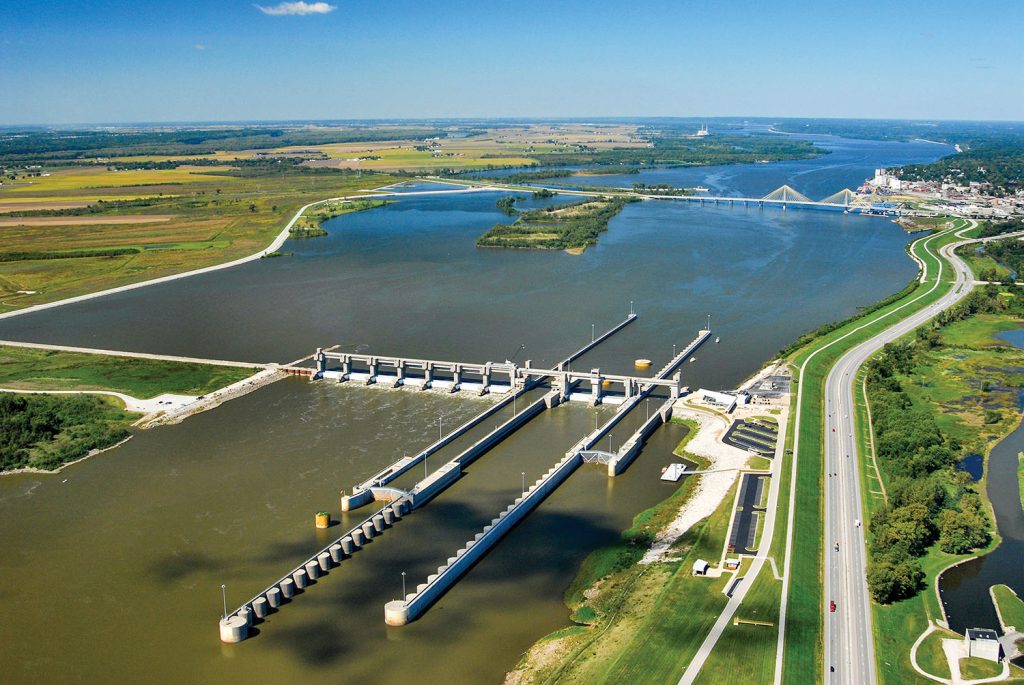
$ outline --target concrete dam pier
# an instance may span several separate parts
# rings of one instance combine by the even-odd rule
[[[551,376],[546,373],[520,373],[513,364],[513,371],[509,375],[511,392],[505,388],[506,397],[413,456],[405,456],[352,488],[352,493],[341,497],[341,510],[348,511],[382,498],[377,495],[391,483],[486,420],[514,403]],[[543,399],[534,402],[488,434],[454,459],[461,467],[467,465],[541,412],[568,398],[573,386],[580,380],[560,377],[564,387],[559,393],[549,393]],[[629,315],[621,322],[577,350],[557,365],[557,371],[548,372],[558,374],[572,362],[636,320],[637,316],[631,308]],[[414,509],[437,494],[438,490],[411,494]],[[415,360],[411,363],[421,366],[443,365],[449,368],[462,365],[452,362],[434,362],[426,360]],[[407,360],[389,359],[398,368]],[[489,364],[473,367],[484,374]],[[335,358],[341,356],[324,352],[324,360],[328,354]]]
[[[234,610],[222,617],[219,623],[219,635],[222,642],[233,643],[239,642],[249,637],[249,628],[305,592],[309,587],[364,547],[373,539],[392,527],[412,510],[407,498],[399,498],[367,516],[363,521],[295,567]]]
[[[672,403],[678,395],[678,375],[675,382],[676,392],[653,415],[649,416],[616,453],[600,452],[592,448],[659,385],[653,381],[666,379],[694,351],[710,337],[711,331],[705,329],[680,353],[666,364],[653,379],[625,402],[608,421],[575,445],[537,481],[452,556],[411,593],[400,599],[390,601],[385,606],[385,623],[394,626],[405,625],[421,616],[520,521],[563,483],[581,464],[598,462],[607,464],[608,475],[612,477],[621,474],[636,457],[647,437],[659,426],[670,418]]]
[[[344,512],[375,501],[385,504],[346,533],[310,557],[230,613],[226,613],[219,622],[219,632],[222,642],[239,642],[249,637],[249,628],[283,606],[318,580],[415,509],[424,505],[461,477],[463,469],[543,411],[556,407],[577,381],[561,379],[568,384],[564,391],[550,391],[518,411],[505,421],[406,491],[390,486],[393,481],[470,430],[540,385],[547,376],[543,374],[519,374],[514,365],[503,365],[512,370],[502,399],[413,457],[405,457],[354,488],[352,494],[342,498],[341,507]],[[636,314],[631,310],[627,318],[599,337],[594,338],[558,365],[560,370],[636,319]],[[314,357],[322,370],[328,355],[339,358],[341,354],[319,350]],[[409,360],[391,359],[399,369]],[[484,372],[491,365],[477,365],[476,370]],[[428,361],[426,369],[436,364]],[[494,389],[485,383],[484,390]]]

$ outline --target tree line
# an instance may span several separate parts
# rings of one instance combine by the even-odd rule
[[[28,466],[52,470],[67,462],[86,456],[91,450],[109,447],[129,436],[129,432],[123,425],[123,412],[98,398],[84,395],[20,395],[0,392],[0,472]]]

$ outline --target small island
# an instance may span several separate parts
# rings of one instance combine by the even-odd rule
[[[495,247],[558,250],[565,250],[571,254],[582,254],[586,248],[597,244],[597,237],[606,230],[609,222],[625,205],[638,200],[630,197],[602,197],[572,203],[552,206],[520,213],[514,224],[497,224],[476,240],[477,247]]]
[[[340,215],[377,208],[390,202],[382,200],[338,200],[336,201],[329,201],[317,207],[315,211],[304,213],[289,230],[289,236],[293,238],[307,238],[325,236],[329,233],[323,228],[323,223]]]

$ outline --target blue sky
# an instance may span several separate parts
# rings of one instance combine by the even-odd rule
[[[967,3],[944,0],[717,2],[579,2],[575,0],[364,2],[330,0],[327,13],[267,14],[251,2],[228,0],[197,2],[135,1],[0,0],[0,124],[353,118],[609,116],[825,116],[885,118],[1024,119],[1024,2],[995,0]]]

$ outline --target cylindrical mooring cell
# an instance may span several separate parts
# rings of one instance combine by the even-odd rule
[[[341,540],[340,544],[342,551],[345,555],[352,555],[355,546],[351,537],[346,537]]]
[[[247,626],[251,626],[253,623],[253,614],[248,605],[246,605],[236,614],[243,618],[246,622]]]
[[[234,615],[219,621],[219,632],[221,641],[227,643],[236,643],[240,642],[248,637],[248,625],[246,619],[238,615]]]
[[[391,506],[390,509],[392,511],[393,515],[396,520],[401,519],[403,511],[404,504],[400,502]]]
[[[266,593],[267,602],[271,608],[275,609],[281,606],[282,600],[282,591],[276,586],[268,590]]]
[[[373,538],[375,534],[375,528],[371,522],[367,522],[361,525],[361,529],[364,535],[368,540]]]
[[[383,532],[385,528],[385,523],[382,515],[378,514],[372,517],[372,524],[376,534],[379,534]]]
[[[362,547],[365,543],[366,537],[361,529],[355,529],[352,533],[352,539],[355,546]]]
[[[294,596],[296,588],[295,581],[291,578],[286,578],[280,582],[281,593],[284,599],[290,599]]]
[[[317,562],[321,571],[325,572],[330,570],[332,564],[331,559],[331,555],[326,552],[322,552],[317,557]]]
[[[340,564],[343,559],[343,550],[340,544],[337,543],[330,546],[328,550],[332,561],[336,564]]]
[[[292,575],[296,588],[303,589],[307,586],[308,582],[308,578],[305,569],[299,569],[294,571]]]
[[[403,600],[393,600],[386,603],[385,608],[385,621],[388,625],[395,626],[401,626],[406,625],[409,621],[409,612],[408,605]]]
[[[268,615],[269,611],[269,606],[266,598],[262,596],[256,599],[252,602],[253,612],[257,618],[262,619]]]
[[[311,581],[319,578],[320,574],[320,569],[319,564],[315,561],[309,561],[304,566],[306,573],[308,577]]]
[[[387,508],[383,510],[382,514],[385,525],[390,526],[394,525],[395,518],[393,512],[391,508]]]

